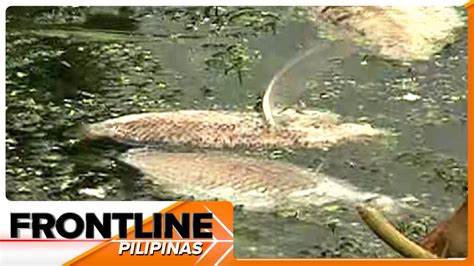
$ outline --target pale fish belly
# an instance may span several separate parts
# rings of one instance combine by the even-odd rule
[[[120,159],[141,171],[145,177],[168,193],[178,196],[191,197],[196,200],[227,200],[248,210],[262,212],[319,206],[329,203],[338,202],[351,205],[373,199],[370,203],[389,211],[397,209],[397,204],[395,200],[388,196],[360,190],[350,184],[329,176],[285,162],[239,156],[231,154],[214,152],[208,153],[168,153],[147,149],[135,149],[128,152]]]
[[[242,148],[253,149],[273,147],[284,148],[318,148],[327,147],[345,141],[352,141],[364,139],[383,134],[383,130],[376,129],[368,124],[341,123],[336,115],[328,112],[310,111],[300,113],[290,110],[281,113],[278,118],[282,125],[276,128],[268,129],[258,113],[245,112],[190,110],[150,113],[129,115],[85,126],[86,136],[93,138],[107,137],[122,143],[152,145],[157,144],[184,145],[205,148]]]

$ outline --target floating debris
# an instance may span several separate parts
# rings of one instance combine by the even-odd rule
[[[328,22],[335,27],[334,32],[337,36],[341,29],[344,35],[361,43],[373,53],[386,59],[403,61],[428,60],[434,53],[438,52],[448,44],[454,42],[458,37],[458,30],[466,25],[461,13],[453,7],[432,6],[428,7],[405,7],[367,6],[365,7],[311,7],[312,17],[318,22]]]
[[[100,199],[104,199],[106,195],[106,192],[104,188],[100,187],[98,188],[84,188],[79,190],[79,194],[82,194],[95,197]]]
[[[190,110],[182,111],[149,113],[129,115],[86,126],[85,131],[88,138],[109,138],[122,143],[149,145],[163,144],[176,145],[185,145],[204,148],[241,148],[254,149],[270,147],[307,148],[322,148],[337,144],[341,142],[364,139],[383,134],[384,130],[374,129],[370,124],[340,123],[337,115],[327,112],[313,111],[297,112],[293,110],[287,110],[281,113],[278,118],[282,120],[281,127],[268,129],[259,113],[245,112]]]
[[[144,174],[145,178],[151,181],[166,193],[182,197],[191,197],[195,200],[228,200],[248,210],[264,212],[282,210],[308,206],[319,206],[330,203],[346,203],[353,204],[363,201],[367,201],[376,206],[390,212],[398,209],[395,202],[391,197],[371,192],[360,191],[350,184],[329,176],[285,162],[239,156],[222,152],[198,153],[169,153],[148,149],[133,149],[123,155],[121,159],[128,164],[138,169]]]
[[[410,102],[413,102],[418,100],[421,99],[421,96],[416,94],[410,93],[408,93],[400,97],[395,98],[395,100],[402,100]]]

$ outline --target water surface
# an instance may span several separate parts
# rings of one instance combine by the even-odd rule
[[[151,184],[142,180],[140,172],[115,159],[129,147],[109,142],[96,142],[83,140],[81,125],[137,112],[197,109],[257,110],[260,97],[274,73],[286,63],[309,49],[317,48],[278,82],[275,100],[285,106],[303,102],[306,107],[333,111],[340,114],[345,120],[370,122],[375,126],[392,130],[398,136],[373,142],[349,143],[326,150],[295,150],[233,151],[245,155],[286,161],[308,168],[320,168],[324,173],[344,180],[364,190],[380,192],[398,198],[413,196],[419,200],[419,207],[426,213],[399,217],[414,239],[461,202],[466,189],[467,169],[467,33],[465,29],[461,39],[433,57],[428,63],[394,64],[366,55],[366,51],[344,41],[335,41],[322,38],[316,26],[304,17],[301,8],[275,8],[239,10],[228,8],[159,9],[155,8],[9,8],[7,12],[7,87],[6,91],[7,197],[12,200],[152,200],[169,199],[155,193]],[[386,256],[394,254],[362,226],[352,210],[342,208],[335,211],[316,210],[311,219],[285,218],[281,215],[252,213],[236,210],[236,257]],[[178,149],[163,146],[164,150],[194,151],[185,147]],[[95,189],[96,194],[84,193],[84,189]]]

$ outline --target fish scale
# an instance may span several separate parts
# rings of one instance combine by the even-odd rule
[[[228,200],[238,205],[242,205],[250,210],[269,211],[287,207],[298,207],[318,206],[337,201],[351,204],[373,198],[378,198],[383,208],[395,206],[395,201],[388,196],[370,192],[361,191],[351,184],[323,174],[285,162],[241,156],[220,152],[196,153],[170,153],[149,149],[132,149],[120,158],[125,162],[141,171],[145,178],[160,186],[164,191],[172,193],[178,196],[191,196],[197,200],[211,200],[215,199]]]
[[[307,111],[303,114],[288,110],[283,113],[283,126],[267,129],[258,113],[246,112],[187,110],[182,111],[138,114],[121,117],[85,126],[86,135],[91,138],[99,138],[104,137],[113,139],[119,142],[134,144],[153,145],[157,144],[182,145],[205,148],[240,148],[255,149],[271,147],[280,148],[324,148],[345,141],[352,141],[364,139],[383,134],[384,130],[376,129],[367,124],[340,123],[337,116],[329,112]]]

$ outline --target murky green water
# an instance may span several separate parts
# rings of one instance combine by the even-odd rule
[[[7,195],[10,200],[158,200],[163,198],[152,193],[151,184],[141,180],[138,172],[114,159],[128,147],[106,142],[91,142],[83,139],[80,125],[132,113],[196,108],[205,109],[251,110],[256,108],[261,94],[276,71],[305,50],[318,47],[279,82],[277,99],[284,104],[293,104],[301,100],[308,108],[320,108],[339,113],[347,120],[368,122],[397,132],[398,136],[382,141],[344,144],[326,151],[258,151],[250,155],[289,161],[302,166],[316,168],[323,162],[322,171],[335,177],[344,179],[365,190],[375,190],[399,198],[412,195],[420,200],[419,206],[427,212],[399,218],[404,222],[409,222],[408,231],[415,240],[426,225],[431,226],[460,202],[467,187],[467,30],[460,40],[436,55],[430,62],[407,65],[396,65],[371,57],[346,42],[331,41],[319,37],[317,27],[303,17],[300,8],[235,9],[231,8],[158,9],[154,8],[94,8],[88,9],[10,8],[7,13],[7,88],[6,93]],[[236,255],[240,257],[310,256],[383,256],[392,253],[361,225],[347,225],[358,220],[352,210],[316,215],[317,224],[269,214],[246,213],[236,210]],[[97,197],[82,192],[87,188],[103,190]],[[410,102],[412,95],[421,97]]]

